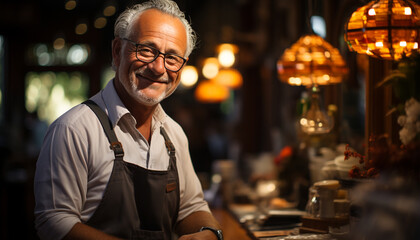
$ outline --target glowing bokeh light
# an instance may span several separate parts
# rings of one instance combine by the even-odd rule
[[[208,58],[204,61],[204,65],[202,69],[203,76],[208,79],[214,78],[218,74],[219,70],[219,63],[217,59],[212,57],[213,58]]]
[[[86,23],[81,23],[77,25],[75,29],[75,33],[78,35],[82,35],[86,33],[88,29],[88,27]]]
[[[107,23],[107,19],[103,17],[99,17],[95,20],[94,25],[94,27],[98,29],[101,29],[105,27]]]
[[[198,79],[198,74],[197,69],[193,66],[188,65],[184,67],[181,74],[181,84],[186,87],[190,87],[195,85],[197,83]]]

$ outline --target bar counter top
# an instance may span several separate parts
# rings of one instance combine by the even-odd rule
[[[249,234],[246,229],[244,229],[241,225],[228,210],[220,208],[216,208],[218,209],[212,209],[212,212],[214,216],[219,222],[221,226],[223,232],[224,238],[224,240],[252,240],[255,238],[251,238]]]
[[[253,240],[266,239],[272,237],[288,236],[296,228],[284,229],[286,228],[281,229],[261,230],[249,229],[245,224],[241,224],[238,218],[238,215],[235,214],[235,206],[230,209],[222,208],[214,208],[211,210],[214,216],[219,222],[221,226],[225,240]]]

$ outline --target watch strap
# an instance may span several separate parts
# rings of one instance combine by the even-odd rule
[[[223,240],[223,237],[222,230],[217,230],[213,228],[209,227],[202,227],[200,230],[200,232],[205,230],[209,230],[213,232],[217,237],[218,240]]]

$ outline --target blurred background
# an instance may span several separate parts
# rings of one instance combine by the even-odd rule
[[[288,174],[282,176],[285,187],[291,193],[298,181],[306,195],[308,186],[317,179],[309,167],[310,156],[319,155],[321,149],[343,150],[343,144],[350,144],[354,149],[362,151],[365,137],[365,81],[369,59],[349,51],[344,39],[345,23],[357,8],[368,2],[361,0],[258,0],[176,0],[179,6],[186,14],[197,34],[199,41],[187,64],[193,68],[192,77],[184,72],[183,81],[175,93],[162,103],[167,113],[181,125],[189,138],[192,161],[205,189],[209,189],[214,180],[212,176],[226,161],[234,165],[231,174],[245,183],[249,183],[259,178],[269,178],[272,169],[283,159],[280,155],[288,147],[293,150],[293,161],[285,165]],[[111,42],[113,38],[113,25],[117,17],[126,7],[143,1],[121,0],[0,0],[0,177],[0,239],[37,239],[33,226],[33,178],[36,161],[46,129],[53,120],[73,106],[80,103],[102,89],[114,74],[111,68]],[[306,86],[294,86],[279,79],[278,61],[286,50],[303,36],[315,32],[340,53],[348,69],[346,76],[338,84],[320,86],[320,97],[322,110],[335,121],[328,134],[308,135],[298,126],[298,120],[307,109],[311,93]],[[223,71],[229,72],[227,79],[235,79],[230,85],[217,84],[217,74]],[[375,70],[371,68],[370,75],[383,72],[382,63],[377,63]],[[224,49],[232,49],[231,53],[217,59]]]

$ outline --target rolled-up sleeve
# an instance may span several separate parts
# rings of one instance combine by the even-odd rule
[[[41,239],[61,239],[66,235],[77,222],[81,222],[81,211],[86,198],[88,172],[86,163],[87,155],[86,143],[74,129],[67,125],[58,123],[53,123],[48,130],[37,162],[34,182],[35,206],[35,224],[38,234]]]

